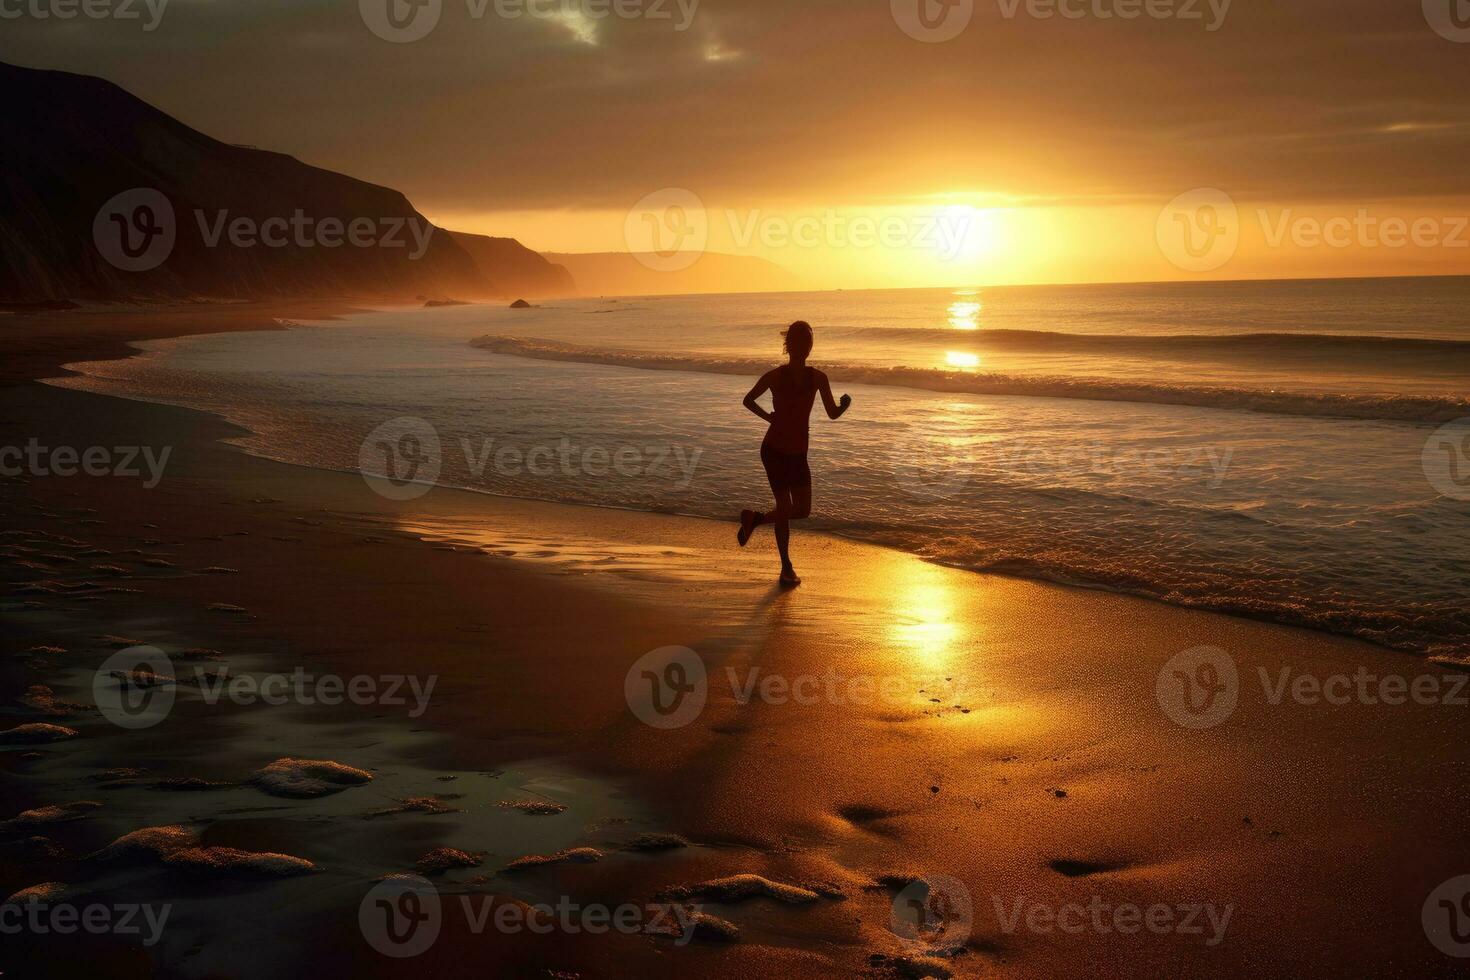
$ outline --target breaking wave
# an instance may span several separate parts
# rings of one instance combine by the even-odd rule
[[[822,367],[834,381],[951,393],[1080,399],[1194,407],[1299,416],[1399,422],[1436,425],[1470,415],[1470,399],[1447,396],[1427,396],[1320,393],[1128,381],[1099,378],[1016,374],[828,363]],[[759,374],[769,368],[769,360],[593,347],[543,339],[488,334],[470,341],[471,346],[502,355],[643,369],[745,375]],[[1458,342],[1379,338],[1338,338],[1346,342],[1379,342],[1401,350],[1403,345],[1436,345],[1470,348]],[[1287,335],[1249,335],[1245,337],[1214,338],[1220,342],[1281,344]],[[1069,335],[1074,341],[1083,335]]]

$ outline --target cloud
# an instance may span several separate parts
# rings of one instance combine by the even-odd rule
[[[155,32],[116,22],[7,21],[0,39],[0,59],[103,75],[212,136],[286,151],[313,163],[400,188],[423,205],[452,210],[623,207],[660,187],[687,187],[712,200],[889,200],[956,190],[1026,200],[1164,200],[1201,185],[1274,200],[1462,193],[1470,132],[1464,124],[1463,92],[1470,75],[1465,49],[1434,34],[1417,5],[1354,0],[1233,5],[1218,32],[1180,21],[1008,18],[981,2],[965,32],[942,44],[922,43],[900,30],[887,3],[849,0],[701,0],[688,30],[680,31],[677,4],[663,3],[670,19],[564,16],[547,26],[495,16],[493,0],[478,19],[464,0],[445,0],[435,29],[416,43],[392,44],[367,31],[355,1],[261,0],[204,3],[174,0]]]
[[[581,10],[568,9],[555,12],[549,15],[548,19],[567,30],[575,41],[592,46],[598,45],[598,23]]]

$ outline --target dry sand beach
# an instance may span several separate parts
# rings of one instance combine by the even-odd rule
[[[105,316],[81,336],[52,327],[71,314],[0,319],[7,358],[0,445],[169,447],[163,478],[6,476],[0,484],[5,588],[0,765],[0,888],[5,896],[40,884],[94,903],[146,903],[171,910],[156,943],[31,933],[0,945],[6,975],[227,976],[448,975],[478,966],[515,976],[1449,976],[1458,971],[1425,932],[1425,903],[1444,880],[1470,870],[1462,800],[1470,753],[1454,667],[1322,634],[1107,594],[958,571],[839,537],[805,537],[800,590],[773,589],[766,547],[736,550],[732,524],[520,500],[439,488],[413,501],[387,501],[359,477],[267,462],[220,442],[235,430],[207,414],[38,385],[63,362],[107,356],[125,339],[260,325],[277,310]],[[121,728],[95,707],[102,662],[135,643],[168,656],[172,710],[149,727]],[[438,938],[410,960],[384,954],[370,894],[384,876],[422,872],[433,885]],[[335,706],[209,695],[224,677],[253,682],[298,671],[397,686],[398,697]],[[1310,684],[1360,673],[1440,690],[1439,703],[1321,703]],[[1239,676],[1217,709],[1191,712],[1176,676],[1208,678],[1179,654],[1204,646],[1225,651]],[[661,716],[640,696],[643,671],[699,692]],[[569,910],[546,929],[501,925],[537,902]],[[585,913],[630,908],[620,929]]]

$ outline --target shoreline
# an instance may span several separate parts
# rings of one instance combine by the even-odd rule
[[[858,537],[835,526],[807,529],[805,534],[825,534],[896,550],[938,565],[980,575],[991,575],[1140,598],[1178,609],[1201,609],[1252,621],[1296,627],[1370,644],[1435,663],[1460,668],[1470,663],[1464,644],[1427,626],[1415,633],[1415,615],[1422,626],[1431,614],[1423,610],[1386,605],[1351,608],[1325,600],[1315,605],[1309,602],[1226,594],[1202,596],[1175,589],[1156,578],[1118,573],[1092,576],[1068,566],[1038,565],[1013,555],[983,566],[924,552],[923,548],[889,531]],[[237,447],[257,457],[325,472],[355,474],[353,469],[338,469],[270,454],[270,448]],[[460,483],[442,482],[438,486],[513,500],[546,500],[540,497],[502,493]],[[146,404],[167,404],[189,409],[183,402],[151,402],[146,395],[114,392],[83,387],[87,391]],[[719,517],[675,510],[644,509],[637,513],[675,515],[719,522]],[[618,511],[629,509],[619,504],[576,501],[567,505]],[[60,366],[66,375],[86,375],[81,368],[92,361],[75,359]],[[146,352],[127,346],[121,357],[108,360],[127,360]],[[40,383],[72,388],[65,378],[40,379]],[[335,313],[349,314],[360,310],[341,307]],[[261,435],[247,428],[245,437]],[[248,329],[252,327],[227,326],[222,329]],[[269,329],[289,329],[275,325],[273,318]],[[161,338],[137,336],[136,341]],[[298,307],[290,311],[303,317]],[[218,415],[212,409],[196,409]],[[1418,427],[1424,423],[1404,422]]]
[[[128,345],[134,341],[159,340],[232,331],[281,329],[279,318],[330,319],[363,308],[351,299],[321,300],[257,301],[234,303],[188,303],[130,307],[124,309],[98,308],[32,313],[12,313],[0,323],[0,386],[36,382],[47,377],[62,377],[70,373],[63,365],[67,363],[128,358],[137,352]]]
[[[742,553],[719,522],[435,488],[415,502],[384,501],[357,476],[273,462],[219,442],[232,425],[195,411],[35,384],[0,389],[2,442],[26,433],[77,446],[163,443],[176,448],[165,480],[151,491],[130,480],[50,477],[0,481],[7,529],[3,619],[22,632],[7,644],[0,679],[15,722],[37,720],[9,699],[44,678],[64,697],[86,698],[56,678],[93,669],[112,651],[87,640],[103,633],[148,639],[171,654],[204,645],[235,661],[375,677],[406,670],[440,678],[422,718],[380,706],[266,708],[267,744],[239,735],[237,712],[190,703],[148,734],[129,734],[84,711],[71,720],[82,738],[0,755],[1,819],[27,807],[93,797],[103,809],[44,831],[76,855],[183,798],[209,844],[296,854],[325,870],[283,882],[226,880],[217,907],[168,870],[102,888],[170,897],[199,926],[292,900],[301,910],[272,952],[284,958],[332,936],[289,976],[345,968],[369,977],[465,966],[727,976],[774,970],[795,976],[1179,974],[1342,975],[1369,958],[1428,975],[1451,973],[1420,925],[1421,904],[1435,885],[1470,865],[1470,848],[1456,824],[1458,779],[1470,763],[1461,710],[1445,705],[1271,703],[1256,673],[1451,675],[1416,658],[1355,641],[1110,593],[948,568],[890,549],[817,534],[803,535],[807,584],[791,593],[771,588],[769,539]],[[347,829],[377,867],[411,869],[412,851],[435,844],[498,852],[483,866],[433,878],[443,894],[648,905],[669,889],[741,872],[832,889],[812,902],[708,901],[706,910],[739,928],[737,941],[679,944],[647,935],[480,933],[453,916],[423,959],[388,960],[363,943],[356,916],[371,876],[346,870],[335,838]],[[443,796],[485,771],[541,758],[615,787],[635,822],[592,827],[599,817],[507,815],[486,795],[446,801],[467,817],[413,812],[361,821],[381,800],[372,782],[328,797],[328,812],[279,802],[242,787],[173,795],[140,785],[100,791],[79,775],[90,757],[169,776],[239,780],[279,755],[353,762],[357,751],[389,787],[395,768],[457,776]],[[1012,906],[1085,907],[1095,898],[1111,907],[1198,904],[1235,910],[1219,944],[1182,932],[1144,936],[1005,927]],[[694,649],[708,666],[708,704],[678,729],[654,729],[631,713],[624,680],[645,653],[671,644]],[[1215,728],[1187,729],[1168,718],[1155,686],[1173,656],[1202,644],[1224,648],[1240,669],[1239,706]],[[890,875],[944,875],[963,883],[974,900],[967,935],[955,949],[894,934]],[[500,827],[552,827],[604,856],[514,876],[494,873],[521,848]],[[85,860],[19,862],[3,877],[7,892],[50,879],[97,885]],[[638,830],[677,833],[693,845],[654,854],[620,850]],[[111,554],[72,562],[45,560],[63,536]],[[85,593],[16,593],[28,582],[97,579]],[[68,631],[65,655],[26,655],[27,648]],[[207,962],[228,962],[228,937],[208,939]],[[205,975],[171,959],[163,975]]]

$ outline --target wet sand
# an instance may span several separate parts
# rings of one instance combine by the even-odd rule
[[[83,950],[118,975],[209,976],[432,975],[788,975],[1235,976],[1452,975],[1457,964],[1425,936],[1423,906],[1439,883],[1470,870],[1462,797],[1470,754],[1464,705],[1271,702],[1269,685],[1300,674],[1429,677],[1451,693],[1453,669],[1361,643],[1119,596],[944,569],[897,552],[798,531],[794,546],[803,586],[778,590],[770,536],[737,550],[733,524],[514,500],[436,488],[415,501],[386,501],[359,478],[257,460],[219,441],[235,430],[209,415],[25,383],[0,390],[0,445],[170,447],[164,480],[26,475],[0,479],[4,728],[44,722],[78,733],[57,743],[0,745],[0,821],[39,807],[95,801],[53,822],[12,824],[0,836],[0,897],[43,882],[67,882],[84,901],[168,903],[174,911],[160,943],[24,936],[0,949],[0,969],[70,975]],[[443,908],[438,941],[414,958],[382,956],[363,935],[358,910],[381,876],[405,871],[440,846],[479,862],[429,875]],[[319,675],[434,679],[425,702],[324,705],[207,703],[195,669],[258,677],[300,669]],[[174,708],[155,726],[126,731],[93,709],[96,669],[127,640],[163,650],[176,677]],[[88,856],[132,830],[182,825],[201,848],[290,855],[315,868],[280,878],[160,856],[120,864]],[[1181,726],[1172,658],[1200,645],[1223,649],[1238,671],[1237,707],[1212,728]],[[488,901],[641,908],[643,929],[476,930],[475,910]],[[688,648],[706,673],[704,708],[666,729],[640,721],[642,675],[690,680],[639,658],[661,647]],[[372,776],[315,798],[267,793],[258,772],[279,758],[334,761]],[[719,921],[687,941],[661,935],[652,909],[696,906]],[[35,375],[77,357],[59,328],[34,348],[6,340]],[[949,902],[916,931],[902,916],[926,877]],[[79,708],[36,708],[35,684]],[[93,330],[109,344],[148,329]],[[1156,931],[1128,919],[1161,907]],[[528,854],[558,859],[506,871]]]

